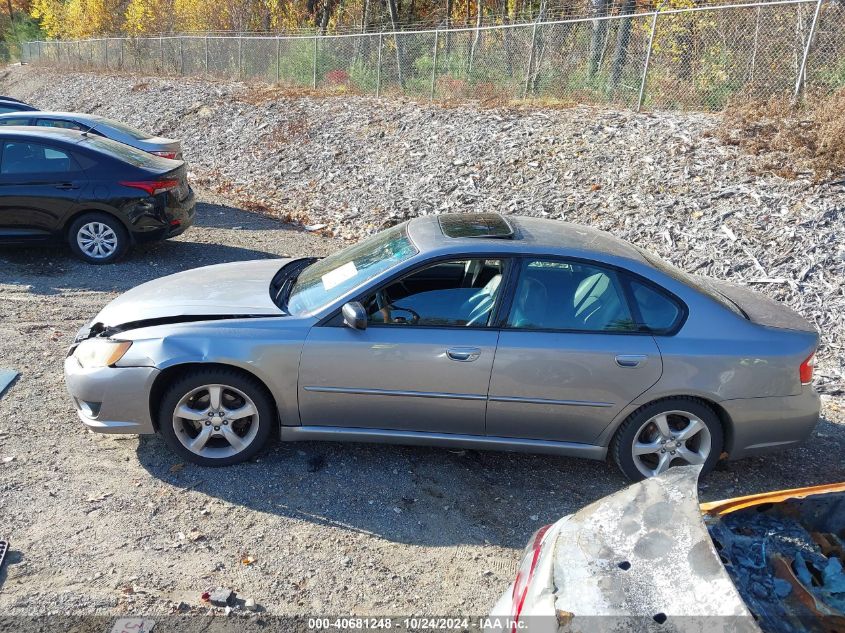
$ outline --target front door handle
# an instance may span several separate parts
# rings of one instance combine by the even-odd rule
[[[647,355],[629,354],[631,355],[616,355],[615,360],[617,365],[624,368],[634,368],[643,365],[646,361],[648,357]]]
[[[477,360],[481,354],[481,350],[476,347],[454,347],[447,349],[446,353],[449,359],[460,362],[471,362]]]
[[[80,188],[76,185],[72,183],[61,183],[56,185],[55,186],[56,189],[65,190],[70,190],[76,189]]]

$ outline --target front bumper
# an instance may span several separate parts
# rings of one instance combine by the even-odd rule
[[[733,437],[730,448],[730,459],[736,459],[758,454],[794,447],[806,441],[818,422],[820,413],[820,398],[811,385],[804,385],[800,395],[781,397],[769,397],[727,400],[720,402],[732,421]]]
[[[152,385],[160,370],[150,367],[108,367],[92,369],[84,369],[73,356],[68,356],[65,361],[64,369],[66,386],[72,398],[80,420],[92,431],[113,434],[151,434],[155,432],[149,409],[149,396]]]

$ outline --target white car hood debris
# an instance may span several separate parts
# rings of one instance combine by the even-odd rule
[[[560,526],[554,557],[555,610],[561,631],[611,630],[631,624],[631,618],[641,618],[642,630],[679,631],[705,631],[720,627],[737,632],[759,632],[758,627],[721,562],[703,521],[696,492],[699,466],[674,467],[662,475],[629,487],[580,510]]]
[[[144,283],[121,295],[103,308],[92,322],[108,328],[141,321],[196,316],[256,315],[281,316],[283,312],[272,302],[270,294],[270,284],[275,273],[291,259],[269,259],[222,264],[197,268],[174,274]]]

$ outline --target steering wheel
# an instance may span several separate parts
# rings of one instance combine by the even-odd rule
[[[419,313],[412,309],[406,307],[396,306],[392,306],[391,311],[402,311],[407,312],[411,314],[411,319],[405,322],[394,320],[391,314],[391,323],[402,323],[406,324],[415,325],[419,322],[421,317]]]

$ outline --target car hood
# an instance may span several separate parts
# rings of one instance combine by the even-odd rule
[[[674,624],[689,616],[707,616],[716,628],[759,633],[759,629],[721,561],[702,518],[696,492],[700,466],[675,467],[661,475],[633,485],[588,506],[571,516],[561,527],[555,547],[553,588],[555,595],[555,608],[562,630],[588,630],[596,616],[604,616],[607,630],[614,630],[610,623],[624,624],[632,619],[647,623],[669,619],[664,630],[675,631]]]
[[[175,321],[191,321],[191,317],[264,316],[283,316],[282,312],[272,301],[270,295],[270,284],[275,273],[292,259],[269,259],[215,265],[197,268],[166,276],[140,285],[118,297],[103,308],[88,327],[97,326],[101,329],[113,328],[132,323],[158,321],[171,318]]]

